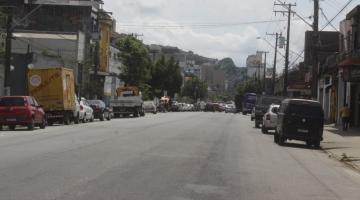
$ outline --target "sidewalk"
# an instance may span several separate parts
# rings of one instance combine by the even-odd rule
[[[345,163],[359,170],[360,170],[360,129],[350,129],[346,132],[342,131],[341,127],[338,127],[334,125],[326,125],[324,129],[324,140],[321,144],[323,150],[336,159]]]

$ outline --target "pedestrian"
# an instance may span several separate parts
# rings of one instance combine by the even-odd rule
[[[347,131],[349,127],[350,119],[351,110],[350,109],[348,106],[348,104],[344,104],[344,108],[343,106],[340,110],[340,116],[342,119],[343,131]]]

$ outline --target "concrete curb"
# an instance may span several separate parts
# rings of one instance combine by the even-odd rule
[[[355,164],[350,161],[347,161],[342,158],[343,157],[338,156],[335,154],[329,151],[322,148],[321,149],[324,153],[328,154],[329,157],[334,159],[344,164],[348,167],[354,170],[355,170],[360,173],[360,166],[359,166]]]

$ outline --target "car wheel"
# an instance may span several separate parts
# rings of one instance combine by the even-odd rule
[[[268,131],[265,127],[263,124],[261,129],[263,134],[267,134],[268,132]]]
[[[246,112],[242,112],[243,115],[247,115],[247,113]]]
[[[45,129],[46,125],[46,121],[44,118],[42,122],[39,126],[40,129]]]
[[[90,117],[90,122],[94,122],[94,117],[93,113],[91,119]]]
[[[318,149],[320,148],[320,141],[318,140],[313,142],[315,148]]]
[[[310,148],[312,145],[313,144],[312,141],[308,140],[306,141],[305,142],[307,147]]]
[[[35,126],[34,121],[32,118],[31,120],[27,127],[28,127],[28,130],[33,130]]]
[[[260,126],[260,124],[256,122],[255,123],[255,128],[259,128]]]
[[[15,131],[16,125],[9,125],[9,127],[8,125],[9,129],[13,131],[14,129]]]
[[[1,124],[0,126],[0,130],[3,130],[3,126]]]
[[[285,140],[287,140],[282,136],[278,136],[278,143],[281,147],[282,146],[285,144]]]
[[[86,118],[86,114],[84,114],[84,116],[82,120],[82,123],[86,123],[87,122]]]
[[[275,132],[274,137],[274,142],[277,143],[278,143],[279,139],[279,137]]]
[[[100,116],[100,121],[104,121],[105,117],[104,113],[103,112]]]

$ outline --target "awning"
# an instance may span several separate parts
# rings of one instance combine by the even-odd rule
[[[360,66],[360,58],[348,58],[344,60],[339,63],[340,68],[341,67],[352,66]]]

